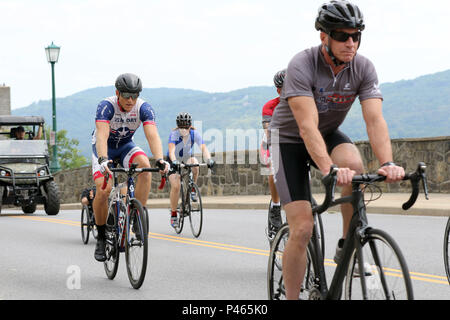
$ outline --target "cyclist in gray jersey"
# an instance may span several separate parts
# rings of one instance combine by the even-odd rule
[[[337,184],[342,186],[342,196],[351,194],[351,181],[354,175],[364,172],[362,160],[357,148],[348,137],[339,130],[356,97],[359,97],[370,143],[375,154],[381,165],[378,173],[387,176],[386,182],[400,181],[404,175],[404,170],[393,163],[392,150],[387,125],[382,114],[382,98],[375,69],[370,60],[357,53],[361,39],[361,33],[365,27],[362,13],[357,6],[346,1],[332,1],[322,5],[319,10],[315,26],[320,32],[321,45],[298,53],[289,63],[281,95],[280,103],[275,110],[270,125],[272,152],[276,186],[286,213],[290,229],[290,236],[283,255],[283,274],[287,299],[298,299],[302,281],[304,277],[306,260],[306,247],[311,236],[313,223],[308,175],[310,163],[318,168],[323,175],[328,174],[332,164],[338,165]],[[353,210],[349,203],[341,207],[343,219],[343,239],[346,235]],[[339,262],[342,239],[338,243],[335,260]]]

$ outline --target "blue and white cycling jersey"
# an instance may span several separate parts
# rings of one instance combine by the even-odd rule
[[[169,144],[171,143],[175,144],[175,156],[178,161],[187,161],[191,156],[192,158],[193,152],[194,144],[196,144],[200,147],[204,143],[202,138],[199,132],[194,129],[190,129],[189,135],[185,137],[182,136],[178,128],[173,130],[169,136]],[[167,152],[167,156],[169,159],[169,152]]]
[[[116,149],[132,140],[134,134],[142,122],[145,125],[155,125],[155,113],[150,104],[139,98],[137,99],[136,104],[130,112],[125,112],[119,105],[117,96],[112,96],[107,98],[106,98],[99,103],[95,120],[97,122],[107,122],[110,126],[110,132],[108,140],[108,148]],[[96,144],[96,129],[93,133],[92,144]]]

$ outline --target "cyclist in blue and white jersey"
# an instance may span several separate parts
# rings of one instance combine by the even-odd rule
[[[200,148],[208,166],[208,168],[212,168],[215,163],[211,158],[211,156],[199,132],[192,127],[192,118],[190,114],[186,112],[182,112],[176,117],[177,128],[173,129],[169,137],[169,142],[167,156],[168,161],[171,165],[171,169],[169,173],[169,181],[171,186],[170,195],[171,219],[171,224],[174,228],[178,226],[177,206],[180,190],[180,175],[176,172],[180,163],[182,162],[186,164],[197,164],[198,160],[194,157],[193,152],[194,145],[197,144]],[[199,168],[195,166],[192,170],[194,177],[194,182],[196,182],[198,177]],[[192,201],[198,201],[195,197],[195,193],[191,193],[191,197]]]
[[[155,113],[150,104],[139,98],[139,94],[142,90],[142,82],[136,75],[128,73],[119,76],[115,82],[116,94],[101,101],[98,106],[95,120],[97,124],[92,136],[92,170],[97,192],[94,201],[93,206],[98,232],[98,238],[94,256],[97,261],[106,261],[105,246],[105,227],[108,211],[107,200],[112,187],[112,180],[108,181],[106,188],[102,189],[106,173],[112,174],[108,167],[108,163],[117,159],[124,168],[129,168],[132,163],[137,163],[139,168],[150,167],[149,158],[143,150],[134,143],[133,136],[142,123],[145,135],[152,153],[156,159],[156,164],[162,172],[168,172],[169,166],[163,159],[163,152],[161,140],[155,122]],[[135,196],[145,208],[151,185],[151,173],[143,172],[137,180]]]

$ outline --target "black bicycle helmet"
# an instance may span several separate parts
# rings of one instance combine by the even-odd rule
[[[190,126],[192,125],[192,118],[190,114],[186,112],[182,112],[178,114],[176,120],[177,127],[181,127]]]
[[[273,79],[275,87],[278,88],[282,88],[286,74],[286,69],[284,69],[276,73]]]
[[[142,83],[139,77],[133,74],[129,73],[125,73],[118,76],[116,80],[115,85],[116,89],[120,92],[134,93],[138,93],[142,91]]]
[[[365,27],[364,22],[363,15],[358,6],[349,2],[344,0],[338,1],[333,0],[328,3],[325,3],[319,8],[317,17],[315,23],[315,28],[328,34],[332,31],[336,29],[343,28],[354,28],[363,31]]]

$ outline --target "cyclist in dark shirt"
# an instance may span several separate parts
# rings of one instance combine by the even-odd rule
[[[357,148],[352,142],[339,128],[356,97],[359,97],[370,143],[374,153],[381,165],[378,173],[386,176],[386,182],[400,181],[404,176],[404,170],[393,162],[392,149],[387,126],[382,114],[382,98],[375,69],[370,60],[357,53],[360,44],[361,34],[365,27],[362,13],[357,6],[347,1],[330,1],[319,8],[315,26],[320,33],[321,45],[298,53],[289,63],[279,103],[270,122],[270,131],[276,187],[286,214],[290,230],[289,238],[283,254],[283,275],[287,299],[298,299],[306,267],[306,248],[311,236],[313,224],[309,184],[309,163],[315,165],[323,175],[328,174],[332,164],[338,165],[337,182],[342,187],[342,196],[352,194],[351,183],[353,176],[364,171],[362,159]],[[343,239],[345,239],[353,211],[352,204],[341,205],[343,220]],[[339,240],[334,261],[339,261],[342,250]]]

